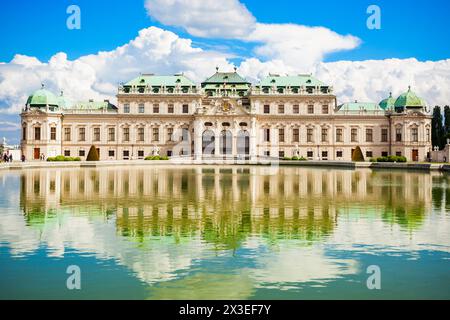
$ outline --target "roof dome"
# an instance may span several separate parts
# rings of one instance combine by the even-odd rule
[[[34,106],[47,106],[45,105],[54,106],[59,106],[58,98],[52,93],[49,91],[43,88],[41,89],[36,91],[31,95],[28,97],[27,101],[27,105]]]
[[[73,101],[72,101],[65,96],[64,96],[62,91],[61,90],[61,94],[58,98],[57,96],[58,103],[58,106],[61,108],[66,109],[70,108],[74,105]]]
[[[425,103],[423,99],[419,97],[412,91],[410,87],[409,87],[408,91],[399,96],[395,102],[395,108],[405,108],[410,107],[414,108],[425,107]]]
[[[391,92],[388,98],[385,99],[380,102],[379,105],[382,109],[386,110],[390,110],[394,109],[395,101],[396,101],[393,97]]]

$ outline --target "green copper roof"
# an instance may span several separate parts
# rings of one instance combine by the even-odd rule
[[[409,88],[407,92],[399,96],[395,102],[395,108],[412,107],[422,107],[426,106],[424,100],[419,97]]]
[[[183,75],[166,76],[148,75],[142,75],[123,85],[126,86],[151,86],[160,87],[164,86],[168,87],[183,86],[195,86],[195,83]]]
[[[87,102],[78,102],[65,109],[74,110],[103,110],[101,109],[110,110],[117,110],[117,107],[111,104],[110,102],[106,101],[102,102],[96,101],[91,101]]]
[[[380,107],[385,110],[392,110],[394,108],[395,100],[392,96],[392,93],[389,94],[391,95],[387,98],[381,101],[379,104]]]
[[[291,86],[289,87],[314,86],[325,86],[327,85],[315,78],[310,75],[285,76],[280,76],[272,75],[267,77],[261,81],[258,85],[264,87],[270,87],[274,86],[281,87],[286,87]]]
[[[241,76],[236,72],[219,72],[217,71],[214,75],[207,79],[202,83],[202,87],[203,87],[207,84],[221,84],[225,83],[230,84],[250,84],[246,79]]]
[[[371,112],[384,111],[384,109],[380,107],[377,103],[369,102],[353,102],[351,103],[346,103],[339,106],[338,107],[338,112],[362,112],[360,111]]]
[[[42,89],[36,91],[31,95],[28,97],[27,102],[26,104],[32,106],[47,106],[45,105],[54,106],[59,106],[58,98],[52,93],[42,88]]]
[[[58,102],[59,107],[66,109],[71,107],[75,103],[69,99],[61,93],[61,94],[58,98],[57,96]]]

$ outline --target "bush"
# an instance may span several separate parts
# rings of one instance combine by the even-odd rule
[[[289,160],[293,160],[293,158],[289,157],[285,157],[282,159],[288,161]]]
[[[307,161],[307,159],[306,158],[302,156],[303,157],[301,157],[297,160],[302,161]]]
[[[94,145],[92,145],[89,151],[88,156],[87,155],[86,161],[99,161],[99,155],[97,150]]]
[[[60,155],[59,156],[53,157],[49,157],[47,158],[47,162],[67,162],[80,161],[82,160],[78,157],[67,157]]]
[[[167,156],[148,156],[143,160],[152,161],[164,160],[168,160],[171,159]]]
[[[377,158],[370,158],[370,160],[368,161],[373,162],[377,162]]]
[[[359,162],[364,162],[365,160],[362,152],[360,147],[358,146],[357,146],[352,155],[352,161]]]
[[[299,159],[299,157],[298,156],[294,156],[293,158],[292,156],[292,160],[294,160],[298,161]]]
[[[163,156],[162,155],[161,160],[165,160],[166,161],[171,159],[167,156]]]
[[[399,163],[403,163],[407,162],[407,161],[406,157],[402,156],[395,156],[389,155],[391,156],[384,157],[380,157],[376,159],[376,162],[385,163],[392,163],[396,162]]]

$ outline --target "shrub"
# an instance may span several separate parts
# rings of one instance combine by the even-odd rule
[[[99,161],[99,155],[97,150],[94,145],[92,145],[87,156],[86,161]]]
[[[67,157],[60,155],[59,156],[53,157],[49,157],[47,158],[47,162],[69,162],[76,161],[80,161],[82,160],[78,157]]]
[[[297,160],[295,161],[299,160],[299,157],[298,156],[294,156],[293,158],[292,156],[292,160]]]
[[[302,161],[307,161],[307,159],[306,158],[302,156],[303,157],[301,157],[297,160]]]
[[[167,160],[171,159],[167,156],[148,156],[143,159],[149,161],[165,160]]]
[[[392,163],[396,162],[399,163],[403,163],[407,162],[407,161],[406,157],[402,156],[395,156],[389,155],[391,156],[384,157],[380,157],[376,159],[377,162],[384,163]]]
[[[293,160],[293,158],[289,157],[284,157],[283,160],[287,160],[285,161],[289,160]]]
[[[171,159],[167,156],[163,156],[162,155],[161,160],[165,160],[166,161]]]
[[[47,160],[47,162],[54,162],[55,161],[55,157],[48,157]]]
[[[365,160],[362,152],[360,147],[358,146],[357,146],[352,155],[352,161],[359,162],[364,162]]]
[[[370,160],[368,161],[373,162],[377,162],[377,159],[375,158],[370,158]]]

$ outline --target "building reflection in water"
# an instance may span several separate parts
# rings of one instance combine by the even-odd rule
[[[0,241],[8,243],[13,254],[27,254],[45,245],[54,256],[62,257],[68,249],[87,254],[93,253],[98,259],[114,259],[120,264],[128,267],[139,279],[149,284],[168,283],[151,294],[157,298],[176,297],[183,283],[190,284],[182,292],[182,297],[207,298],[212,296],[243,299],[249,297],[256,288],[263,286],[289,287],[293,283],[306,283],[312,281],[325,281],[356,273],[360,267],[355,257],[338,258],[328,254],[325,246],[347,251],[362,247],[397,248],[408,252],[432,247],[437,250],[449,251],[449,220],[446,215],[450,207],[450,180],[444,175],[415,172],[356,170],[333,170],[289,167],[276,169],[265,167],[231,167],[199,166],[170,168],[162,167],[27,170],[20,172],[20,215],[10,206],[6,212],[13,212],[0,220]],[[213,269],[221,264],[209,263],[231,254],[234,258],[233,267]],[[224,283],[240,283],[239,289],[225,293]],[[217,289],[216,295],[211,290],[212,286]]]
[[[440,190],[432,187],[434,177],[430,174],[363,170],[326,170],[298,168],[279,168],[277,174],[266,174],[272,169],[264,167],[191,167],[179,169],[153,168],[64,170],[58,169],[24,171],[21,177],[21,206],[29,223],[66,207],[73,211],[85,211],[115,219],[117,230],[120,235],[142,241],[147,237],[173,236],[177,238],[200,236],[203,240],[227,249],[237,249],[241,242],[251,235],[258,235],[270,240],[287,239],[319,240],[332,233],[338,221],[337,215],[356,212],[380,214],[384,221],[398,224],[406,228],[414,228],[420,226],[425,214],[431,211],[432,195],[438,200]]]

